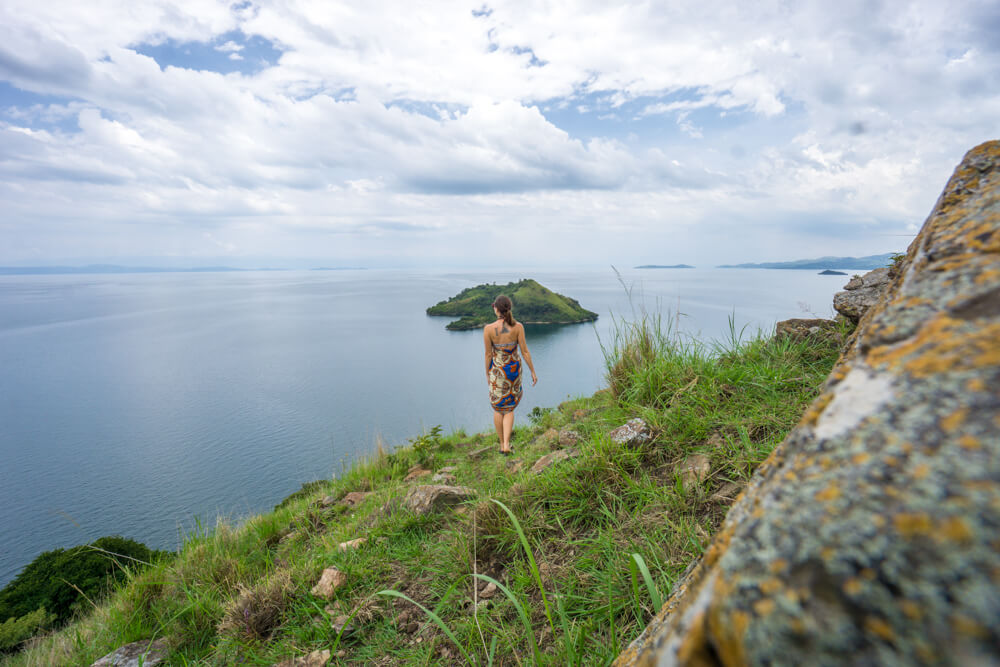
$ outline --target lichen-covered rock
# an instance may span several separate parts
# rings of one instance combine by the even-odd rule
[[[465,487],[441,485],[422,485],[411,488],[404,499],[404,505],[412,511],[418,514],[427,514],[433,511],[438,511],[473,498],[476,494],[475,490]]]
[[[880,303],[862,318],[851,345],[801,422],[757,471],[696,568],[682,581],[648,628],[618,659],[617,665],[763,665],[1000,664],[1000,416],[1000,163],[1000,142],[989,142],[970,151],[953,175]]]
[[[166,639],[159,639],[154,641],[146,640],[141,640],[124,645],[94,662],[90,667],[140,667],[153,667],[162,663],[166,660],[168,653],[168,645]]]
[[[835,293],[833,303],[835,309],[853,322],[857,323],[869,309],[875,306],[890,283],[890,270],[887,266],[870,271],[864,275],[854,278],[845,285],[845,291]]]
[[[813,318],[815,319],[791,319],[777,322],[775,328],[775,337],[780,338],[789,338],[793,340],[803,340],[811,336],[818,336],[828,334],[837,330],[837,322],[834,320]]]
[[[563,448],[574,447],[581,439],[580,433],[572,429],[563,429],[559,431],[558,440],[559,446]]]
[[[640,418],[634,418],[613,430],[608,434],[614,442],[628,446],[635,446],[647,443],[652,439],[652,434],[650,429],[646,422]]]

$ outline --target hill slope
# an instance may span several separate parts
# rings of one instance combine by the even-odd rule
[[[554,292],[530,278],[504,285],[483,284],[464,290],[455,296],[426,309],[427,314],[433,316],[448,316],[461,318],[446,325],[448,330],[464,330],[477,328],[496,319],[491,304],[499,294],[507,294],[514,303],[513,314],[517,321],[527,324],[570,324],[596,320],[599,315],[581,307],[576,300]]]

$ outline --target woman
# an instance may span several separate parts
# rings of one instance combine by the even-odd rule
[[[526,344],[523,325],[515,321],[511,313],[512,305],[510,298],[500,294],[492,304],[498,321],[484,326],[484,336],[486,371],[490,392],[490,398],[494,411],[494,423],[500,442],[501,454],[511,454],[513,450],[510,444],[514,418],[513,411],[522,397],[521,366],[517,348],[522,352],[531,372],[533,386],[537,380],[530,353]]]

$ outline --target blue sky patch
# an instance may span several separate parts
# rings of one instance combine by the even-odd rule
[[[35,129],[56,130],[67,133],[78,131],[77,112],[68,108],[73,103],[83,104],[82,100],[63,96],[39,94],[22,90],[5,81],[0,80],[0,118],[13,125]]]
[[[211,42],[178,42],[174,40],[168,40],[160,44],[139,44],[134,47],[136,52],[153,58],[162,69],[171,66],[187,69],[203,71],[212,71],[224,74],[237,72],[247,75],[251,75],[275,64],[283,52],[271,42],[259,36],[248,37],[238,30],[221,35]]]

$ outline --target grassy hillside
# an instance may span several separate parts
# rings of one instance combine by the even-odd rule
[[[446,328],[453,330],[473,329],[496,320],[491,304],[499,294],[507,294],[514,303],[513,314],[516,320],[525,323],[575,323],[597,320],[597,314],[582,308],[575,299],[553,292],[530,278],[504,285],[484,284],[464,290],[455,296],[427,309],[427,315],[459,317],[456,321],[449,323]]]
[[[176,558],[144,569],[90,614],[6,661],[5,665],[85,665],[128,641],[165,637],[171,645],[171,664],[269,664],[329,649],[335,663],[376,665],[479,664],[606,665],[639,633],[685,569],[700,554],[751,473],[796,422],[837,359],[844,331],[802,341],[757,338],[710,349],[680,341],[652,320],[620,325],[615,339],[607,342],[608,390],[517,418],[513,457],[500,456],[494,433],[441,435],[435,428],[393,453],[379,451],[335,479],[311,483],[270,512],[235,527],[221,522],[214,531],[191,535]],[[442,472],[476,493],[472,501],[421,516],[403,506],[407,491],[432,479],[417,471]],[[632,447],[616,443],[608,433],[636,416],[648,423],[653,438]],[[344,580],[328,599],[312,592],[325,567],[342,571]],[[531,468],[543,456],[572,449],[576,453],[538,473]],[[367,541],[355,548],[341,546],[360,537]]]

